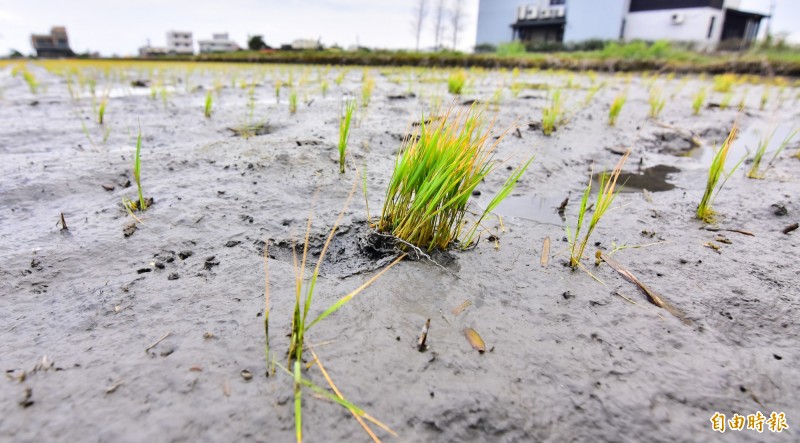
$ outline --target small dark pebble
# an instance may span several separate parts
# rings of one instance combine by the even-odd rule
[[[562,297],[565,299],[569,299],[574,297],[574,293],[573,295],[570,291],[565,291],[567,292],[562,293]]]
[[[473,196],[479,196],[481,195],[481,191],[477,190],[473,190],[472,193]]]
[[[220,264],[219,260],[215,261],[215,256],[210,256],[212,257],[207,257],[203,267],[207,270],[211,270],[213,266],[217,266]]]
[[[193,255],[193,251],[187,250],[183,251],[180,251],[178,255],[181,260],[185,260],[187,258],[192,256]]]
[[[123,226],[123,234],[125,238],[129,237],[135,233],[137,229],[137,226],[135,222],[131,222],[126,224]]]
[[[177,280],[179,278],[179,274],[177,273],[172,273],[168,276],[168,280]]]
[[[798,229],[800,226],[797,222],[786,227],[782,230],[783,234],[788,234],[793,231]]]
[[[155,262],[154,266],[158,269],[165,269],[165,264],[163,262],[157,261],[159,262]]]
[[[226,241],[225,247],[234,247],[240,244],[241,242],[242,241],[230,240],[227,243]]]
[[[773,214],[780,217],[780,216],[784,216],[788,215],[788,211],[785,206],[778,204],[773,204],[772,203],[771,208],[773,208]]]
[[[773,357],[777,360],[782,360],[783,357],[776,354],[773,354]]]
[[[111,184],[102,184],[102,188],[107,191],[113,191],[115,188],[115,186]]]
[[[140,274],[152,272],[152,269],[150,268],[141,268],[137,270],[137,273]]]
[[[33,405],[35,403],[32,399],[32,388],[26,386],[22,400],[20,400],[19,405],[23,407],[23,408],[27,408]]]

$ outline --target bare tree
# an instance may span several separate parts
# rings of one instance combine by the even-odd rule
[[[444,36],[444,30],[445,22],[444,24],[445,12],[445,0],[438,0],[436,5],[434,20],[433,25],[434,23],[435,45],[435,49],[440,49],[442,45],[442,39]]]
[[[418,0],[415,8],[413,12],[413,17],[411,25],[416,38],[416,50],[419,51],[419,46],[421,33],[423,26],[424,21],[427,14],[428,4],[428,0]]]
[[[453,36],[453,51],[457,47],[459,32],[463,30],[465,18],[464,0],[454,0],[453,5],[450,11],[450,19]]]

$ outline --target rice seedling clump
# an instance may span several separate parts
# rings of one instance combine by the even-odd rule
[[[459,111],[449,110],[442,116],[427,122],[423,119],[417,131],[406,139],[396,159],[378,226],[379,231],[389,233],[405,242],[428,250],[445,249],[455,242],[459,242],[463,248],[470,245],[481,220],[499,204],[511,191],[532,160],[525,163],[514,171],[471,228],[467,228],[465,217],[473,190],[494,168],[493,153],[502,136],[492,141],[491,126],[485,127],[484,108],[477,108],[473,106]]]
[[[616,96],[612,102],[609,111],[609,117],[608,124],[611,126],[615,126],[618,117],[620,113],[622,108],[626,102],[627,96],[626,92],[622,92]]]
[[[729,172],[725,172],[724,167],[730,148],[738,133],[738,127],[735,123],[728,136],[721,147],[715,154],[710,167],[705,191],[696,211],[696,217],[704,222],[709,223],[714,221],[714,212],[711,207],[712,202],[730,176],[741,164],[744,159],[743,157]],[[724,174],[725,178],[718,187],[719,180]]]
[[[466,82],[466,72],[462,70],[454,72],[450,74],[447,81],[448,85],[448,92],[455,95],[459,95],[462,93],[464,86]]]

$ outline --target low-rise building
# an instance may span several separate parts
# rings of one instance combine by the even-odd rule
[[[152,47],[154,46],[147,45],[139,48],[139,56],[147,58],[148,57],[154,57],[163,56],[167,55],[167,49],[164,47]]]
[[[230,52],[237,51],[240,49],[239,45],[234,41],[230,39],[228,33],[214,33],[211,40],[198,40],[199,51],[201,54],[210,53]]]
[[[75,55],[69,46],[69,39],[65,27],[52,27],[50,34],[33,34],[31,37],[32,46],[37,53],[37,56],[41,58],[47,58],[70,57]]]
[[[689,44],[700,50],[712,50],[722,46],[746,47],[756,38],[761,20],[767,15],[739,10],[740,0],[498,0],[479,0],[477,43],[495,45],[516,40],[532,45],[543,44],[580,43],[589,40],[642,40],[649,41],[664,40]]]
[[[184,55],[194,55],[194,48],[192,32],[184,31],[168,31],[166,35],[167,47],[167,52],[171,54]]]
[[[317,50],[322,48],[321,44],[318,40],[308,39],[295,39],[291,44],[291,49],[296,50]]]

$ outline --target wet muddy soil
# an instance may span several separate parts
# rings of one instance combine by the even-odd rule
[[[496,109],[496,133],[515,127],[497,146],[497,170],[476,190],[475,211],[491,199],[513,167],[533,155],[537,157],[512,194],[485,223],[487,230],[475,248],[428,259],[402,261],[307,336],[343,395],[397,432],[397,439],[378,430],[383,441],[797,441],[800,437],[800,289],[800,230],[783,232],[800,219],[798,143],[790,144],[762,181],[745,178],[744,167],[733,174],[716,198],[717,224],[705,225],[692,217],[704,188],[714,143],[720,143],[737,117],[743,130],[728,166],[753,149],[760,133],[798,124],[797,90],[773,88],[765,110],[758,110],[762,85],[737,85],[736,98],[748,89],[745,110],[707,108],[692,116],[691,95],[712,82],[694,77],[657,80],[671,96],[657,124],[646,117],[649,78],[609,74],[568,76],[573,87],[562,89],[572,118],[549,138],[528,126],[539,121],[549,87],[565,87],[568,74],[529,71],[516,80],[506,71],[473,71],[461,101],[493,102],[497,88],[504,89]],[[450,101],[443,72],[434,80],[406,82],[404,76],[371,68],[377,86],[368,107],[360,110],[349,140],[353,161],[340,176],[337,163],[338,117],[342,94],[361,95],[361,70],[351,69],[340,86],[333,83],[337,68],[326,74],[331,86],[323,98],[314,67],[292,69],[311,71],[295,114],[288,113],[288,88],[276,103],[273,78],[286,78],[289,67],[241,66],[227,70],[210,119],[202,116],[206,92],[222,73],[203,67],[155,95],[149,92],[150,79],[136,88],[126,86],[147,72],[130,73],[124,80],[98,81],[98,91],[112,87],[103,127],[95,123],[91,96],[72,99],[63,78],[31,65],[42,86],[35,95],[8,67],[0,71],[0,352],[0,441],[233,441],[286,442],[294,440],[292,380],[281,371],[265,378],[263,250],[268,243],[272,347],[284,364],[294,298],[292,247],[302,243],[309,214],[313,213],[309,255],[316,256],[356,180],[366,164],[367,202],[359,184],[321,269],[312,313],[318,313],[374,276],[396,253],[370,235],[366,213],[377,218],[400,142],[423,112]],[[565,224],[574,225],[579,198],[593,172],[609,170],[630,145],[625,187],[593,235],[587,256],[603,250],[685,315],[687,323],[655,305],[610,266],[585,259],[586,271],[569,271]],[[305,441],[370,441],[346,409],[310,394],[304,395],[303,418]],[[781,432],[711,431],[712,415],[784,412],[790,429]],[[135,221],[122,207],[121,199],[137,199],[131,171],[138,127],[142,128],[141,185],[154,204]],[[608,105],[624,89],[630,94],[615,127],[607,126]],[[470,327],[485,341],[486,352],[478,353],[464,337]],[[253,89],[229,85],[234,76],[261,78]],[[581,105],[593,81],[607,84],[586,107]],[[424,353],[415,346],[426,319],[431,319]],[[514,97],[508,86],[514,81],[536,85]],[[326,380],[313,368],[306,375],[322,386]],[[550,246],[546,261],[541,256],[546,238]]]

